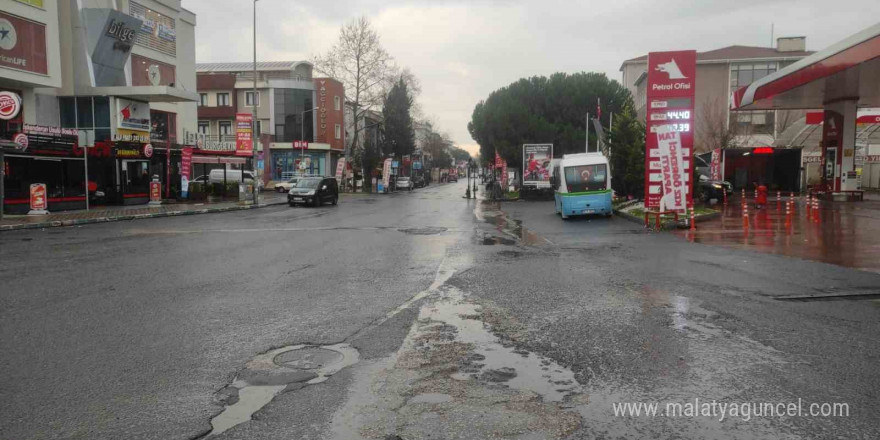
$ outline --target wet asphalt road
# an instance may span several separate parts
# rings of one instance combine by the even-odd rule
[[[464,182],[387,196],[345,195],[338,206],[293,209],[283,206],[247,211],[0,234],[0,369],[0,438],[195,438],[210,431],[210,419],[222,410],[215,397],[257,355],[284,345],[349,343],[359,350],[361,362],[321,383],[281,394],[247,421],[216,438],[332,438],[334,416],[357,388],[358,372],[398,351],[413,324],[420,302],[406,303],[437,280],[442,268],[452,268],[445,284],[506,311],[523,330],[514,341],[524,350],[544,355],[573,371],[587,398],[570,408],[582,418],[573,438],[880,438],[878,418],[880,304],[876,301],[780,301],[776,297],[834,293],[877,293],[880,275],[795,259],[691,243],[671,234],[645,234],[639,225],[617,218],[561,221],[548,202],[484,203],[463,200]],[[612,402],[686,402],[695,399],[735,402],[846,402],[851,410],[848,418],[787,417],[742,419],[613,417]]]

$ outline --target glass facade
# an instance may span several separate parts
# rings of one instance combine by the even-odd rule
[[[293,176],[302,173],[309,175],[325,175],[326,167],[326,153],[311,153],[307,152],[304,154],[298,150],[272,150],[271,154],[272,158],[272,180],[281,180],[288,179]],[[300,167],[301,162],[305,163],[302,170]]]
[[[313,91],[300,89],[275,89],[274,103],[275,121],[274,134],[275,142],[290,142],[303,139],[311,141],[314,139],[313,132],[313,121],[314,111],[307,112],[303,121],[303,111],[314,108]],[[305,133],[300,132],[304,129]]]
[[[74,105],[74,97],[59,97],[61,128],[79,128],[86,132],[88,137],[87,141],[90,145],[95,141],[107,141],[111,139],[109,98],[97,96],[95,97],[77,97]]]

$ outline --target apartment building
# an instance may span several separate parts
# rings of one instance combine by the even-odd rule
[[[345,137],[344,128],[344,90],[340,82],[327,78],[314,78],[312,64],[305,61],[273,61],[256,63],[256,92],[254,92],[254,63],[199,63],[197,67],[199,102],[198,134],[213,148],[234,147],[234,120],[237,113],[256,113],[258,143],[255,147],[258,155],[257,170],[266,182],[286,179],[298,174],[330,175],[334,172],[338,159],[344,156]]]

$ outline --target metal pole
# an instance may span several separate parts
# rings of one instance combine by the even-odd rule
[[[586,147],[585,152],[589,153],[589,127],[590,123],[589,112],[587,112],[586,115],[586,138],[585,143]]]
[[[0,148],[0,220],[4,219],[3,218],[4,205],[5,187],[5,161],[4,152],[1,146]]]
[[[72,89],[74,101],[75,128],[78,134],[77,139],[77,143],[79,140],[79,134],[80,132],[78,122],[78,109],[79,111],[77,93],[77,79],[76,72],[77,68],[75,60],[76,57],[72,57],[74,62],[71,63],[72,69]],[[88,174],[87,155],[88,143],[86,134],[86,141],[83,147],[84,155],[84,175],[85,179],[84,183],[85,189],[85,205],[87,212],[90,208],[89,203]],[[78,29],[81,27],[77,25],[76,28],[79,36],[82,36]],[[75,23],[79,24],[80,17]]]
[[[84,163],[85,185],[85,192],[86,210],[89,211],[89,184],[88,161],[88,131],[86,131],[86,141],[83,147],[84,155]]]
[[[258,190],[257,179],[263,176],[258,176],[257,165],[257,134],[258,130],[257,107],[257,67],[256,44],[256,2],[259,0],[254,0],[253,5],[253,85],[252,118],[252,166],[254,175],[253,188],[253,204],[258,205]],[[241,169],[242,182],[244,182],[244,165]]]

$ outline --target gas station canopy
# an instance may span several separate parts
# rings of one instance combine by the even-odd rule
[[[731,98],[731,110],[783,109],[822,109],[826,104],[840,100],[857,100],[857,107],[880,107],[880,22],[827,48],[736,91]]]

